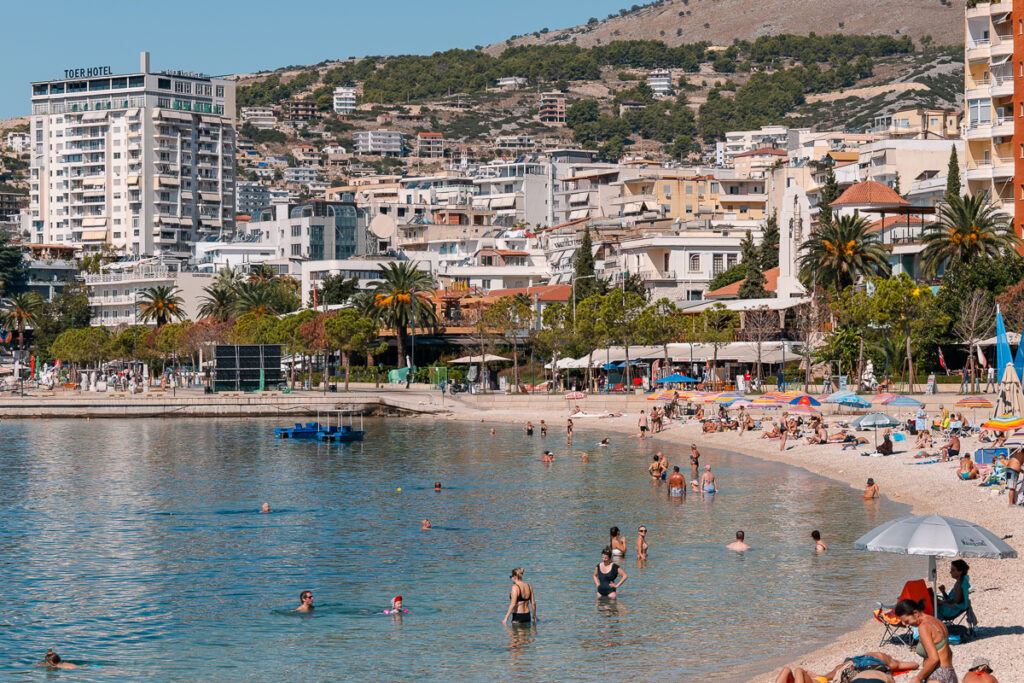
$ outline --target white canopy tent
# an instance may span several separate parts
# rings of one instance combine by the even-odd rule
[[[477,355],[478,356],[466,356],[450,361],[452,364],[473,364],[481,362],[481,356]],[[512,361],[512,359],[490,354],[486,354],[482,357],[484,362]]]

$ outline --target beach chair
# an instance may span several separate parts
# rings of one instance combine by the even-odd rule
[[[873,614],[876,620],[884,626],[885,630],[879,642],[879,647],[883,646],[886,642],[892,639],[905,642],[908,647],[913,647],[914,635],[910,627],[904,626],[899,618],[894,613],[895,603],[903,599],[920,600],[926,600],[925,612],[931,616],[934,602],[933,598],[934,594],[923,579],[907,581],[896,601],[892,604],[877,602],[878,608],[874,610]]]
[[[992,465],[999,456],[1006,458],[1009,454],[1009,449],[1005,448],[987,448],[975,450],[974,459],[977,465]]]

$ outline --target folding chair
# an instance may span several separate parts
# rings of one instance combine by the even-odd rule
[[[900,619],[894,614],[895,603],[890,605],[877,602],[878,607],[873,613],[875,619],[884,626],[885,630],[879,642],[879,648],[891,639],[904,641],[908,647],[913,647],[914,635],[911,628],[903,625]],[[926,601],[925,613],[931,615],[933,611],[933,598],[934,594],[923,578],[906,582],[896,602],[905,599]]]

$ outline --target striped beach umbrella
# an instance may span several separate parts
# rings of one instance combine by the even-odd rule
[[[743,394],[736,392],[723,392],[716,395],[712,398],[713,401],[718,402],[727,403],[735,400],[744,398]]]
[[[835,402],[838,404],[846,407],[863,408],[868,408],[872,405],[868,400],[856,395],[846,397],[842,397]]]
[[[842,399],[845,399],[856,396],[855,392],[848,390],[841,390],[832,393],[821,399],[821,403],[840,403]]]
[[[820,415],[821,412],[810,406],[802,405],[797,405],[787,410],[790,415],[807,415],[811,416],[816,415]]]
[[[894,394],[881,401],[882,405],[899,406],[907,406],[918,407],[924,404],[921,402],[911,397],[904,395]]]
[[[982,428],[987,429],[991,429],[995,431],[1007,431],[1024,426],[1024,418],[1008,415],[1003,415],[992,419],[982,424]]]
[[[874,396],[871,400],[871,402],[876,405],[885,405],[887,401],[897,398],[898,394],[890,393],[881,393]]]
[[[955,402],[954,407],[975,409],[982,408],[989,409],[993,407],[993,404],[986,398],[982,396],[967,396]]]
[[[794,406],[814,407],[818,407],[822,404],[817,400],[807,394],[802,394],[795,396],[786,401],[787,404]]]

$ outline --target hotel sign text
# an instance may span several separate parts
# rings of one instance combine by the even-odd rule
[[[68,69],[64,69],[65,78],[69,79],[74,78],[88,78],[98,76],[108,76],[113,74],[110,66],[99,66],[86,68]]]

